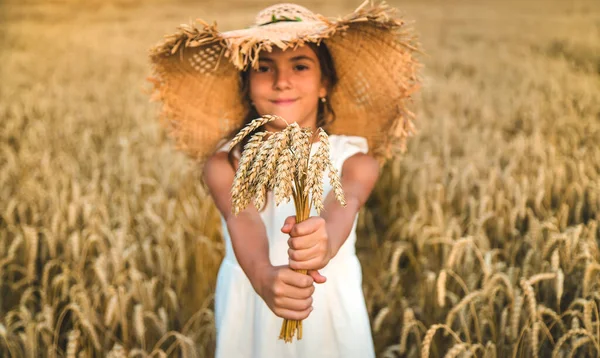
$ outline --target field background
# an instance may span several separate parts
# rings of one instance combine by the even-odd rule
[[[365,291],[378,357],[452,356],[505,357],[555,356],[593,356],[600,353],[600,231],[600,1],[409,0],[393,2],[417,28],[424,50],[423,89],[415,99],[419,135],[410,141],[408,154],[388,165],[360,217],[358,251],[363,266]],[[211,356],[214,351],[213,295],[217,270],[223,253],[217,213],[201,184],[193,163],[175,150],[156,120],[158,105],[148,101],[148,49],[181,23],[197,18],[217,21],[222,31],[247,25],[267,2],[242,0],[220,1],[4,1],[0,5],[0,356]],[[328,16],[343,15],[359,5],[359,1],[297,1]]]

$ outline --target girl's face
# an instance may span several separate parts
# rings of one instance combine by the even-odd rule
[[[249,94],[252,102],[259,115],[277,115],[284,118],[290,124],[296,122],[301,127],[309,127],[316,130],[316,125],[318,106],[318,101],[327,95],[326,85],[322,79],[319,61],[313,50],[308,46],[302,46],[295,50],[289,49],[285,51],[274,49],[271,53],[261,52],[259,59],[259,67],[250,71],[249,78]],[[286,125],[281,121],[274,121],[265,125],[267,130],[274,131],[283,129]]]

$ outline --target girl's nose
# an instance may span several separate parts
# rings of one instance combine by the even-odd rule
[[[291,75],[290,71],[284,70],[278,70],[280,71],[276,71],[276,73],[274,85],[274,89],[278,90],[282,90],[289,89],[291,86]]]

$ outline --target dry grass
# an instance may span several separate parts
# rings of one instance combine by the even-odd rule
[[[600,255],[598,246],[600,211],[600,80],[600,9],[596,1],[463,1],[450,3],[427,1],[402,2],[402,8],[416,23],[426,50],[424,88],[415,101],[420,134],[410,142],[407,156],[388,165],[360,218],[358,252],[363,265],[364,287],[378,354],[385,357],[452,356],[594,356],[600,346]],[[168,5],[158,0],[143,6],[133,1],[91,2],[5,3],[0,10],[0,253],[0,355],[98,355],[161,356],[165,355],[211,356],[214,349],[212,297],[217,269],[223,253],[218,216],[191,163],[174,149],[156,123],[157,109],[142,91],[148,74],[147,49],[189,17],[218,18],[226,30],[250,22],[261,3],[180,2]],[[333,1],[323,5],[301,2],[329,14],[340,14],[357,5]]]

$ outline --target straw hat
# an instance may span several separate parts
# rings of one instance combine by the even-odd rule
[[[154,98],[163,102],[162,116],[179,148],[201,162],[216,149],[217,143],[241,125],[250,108],[241,95],[240,71],[257,65],[260,51],[271,51],[274,46],[282,49],[295,48],[309,42],[318,44],[323,41],[329,49],[338,77],[338,83],[329,95],[329,100],[336,114],[336,119],[327,129],[330,134],[356,135],[366,137],[372,154],[383,163],[387,158],[406,150],[406,139],[416,132],[412,122],[413,115],[407,108],[407,102],[420,85],[417,73],[420,65],[414,56],[418,46],[410,29],[399,19],[394,16],[394,10],[385,4],[366,1],[353,12],[342,18],[330,19],[293,4],[278,4],[262,10],[257,16],[254,25],[246,29],[224,32],[218,32],[216,26],[197,20],[199,27],[192,25],[181,25],[176,33],[165,37],[164,41],[151,49],[150,56],[153,67]]]

